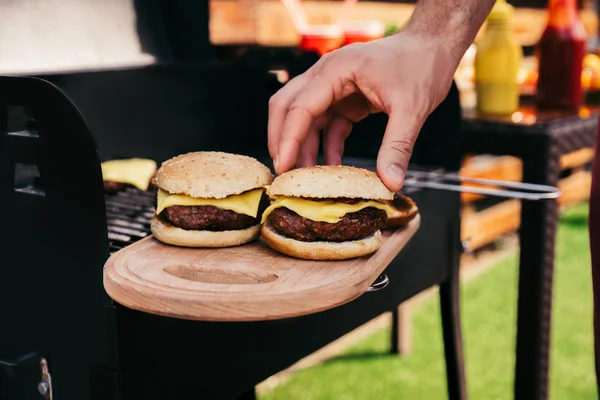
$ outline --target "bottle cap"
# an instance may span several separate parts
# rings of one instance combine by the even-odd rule
[[[487,22],[508,22],[512,17],[514,13],[514,7],[509,4],[504,0],[496,0],[494,5],[487,18]]]

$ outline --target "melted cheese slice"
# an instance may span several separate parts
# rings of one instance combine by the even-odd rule
[[[313,201],[301,198],[289,197],[282,196],[278,198],[267,208],[263,214],[261,223],[264,223],[272,211],[280,207],[284,207],[295,212],[303,217],[314,221],[332,223],[337,223],[345,215],[349,213],[353,213],[369,207],[377,208],[385,211],[389,215],[393,213],[394,209],[387,204],[378,201],[370,200],[359,201],[355,204],[349,204],[332,201]]]
[[[132,158],[134,159],[118,160],[113,160],[107,161],[101,164],[103,180],[119,183],[130,184],[139,189],[144,191],[148,189],[151,180],[156,170],[157,166],[155,161],[148,159]]]
[[[159,188],[157,199],[157,205],[156,212],[158,216],[165,208],[173,206],[214,206],[222,209],[229,210],[256,218],[257,216],[261,198],[264,191],[263,187],[236,195],[229,196],[223,199],[195,198],[189,196],[176,194],[171,194]]]

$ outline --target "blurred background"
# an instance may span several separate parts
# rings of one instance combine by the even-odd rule
[[[553,183],[562,190],[556,243],[550,369],[550,399],[598,399],[594,378],[590,265],[587,220],[593,140],[600,96],[599,3],[593,0],[499,0],[472,47],[467,51],[455,76],[467,140],[459,172],[462,177],[523,181],[524,162],[555,162],[559,171]],[[157,0],[0,0],[0,75],[21,75],[123,68],[175,63],[198,63],[235,58],[252,48],[291,49],[315,53],[319,56],[354,41],[374,40],[398,31],[411,16],[414,1],[239,0],[181,1]],[[433,288],[402,304],[398,311],[401,318],[398,353],[389,353],[390,314],[383,315],[257,386],[259,399],[446,399],[446,389],[439,304]],[[468,250],[461,257],[463,330],[469,394],[472,399],[512,399],[514,377],[519,241],[522,210],[520,200],[492,199],[472,194],[461,195],[461,238]],[[551,160],[524,161],[523,157],[499,154],[476,141],[480,133],[509,131],[515,147],[528,145],[513,138],[527,135],[531,127],[552,133],[552,129],[571,129],[588,138]],[[272,69],[282,85],[290,78],[288,71]]]

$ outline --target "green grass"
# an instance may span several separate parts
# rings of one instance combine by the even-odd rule
[[[338,357],[315,367],[299,372],[290,379],[260,398],[266,400],[353,400],[388,399],[433,400],[446,398],[440,317],[437,295],[413,312],[413,354],[405,359],[387,354],[389,329],[384,329],[361,341]],[[587,204],[582,204],[563,213],[557,239],[551,366],[551,378],[550,396],[552,400],[598,399],[594,379],[590,263],[587,227]],[[517,255],[497,265],[462,287],[463,328],[469,397],[475,400],[489,400],[512,399],[516,320]]]

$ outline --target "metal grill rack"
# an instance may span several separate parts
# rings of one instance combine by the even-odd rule
[[[115,194],[106,194],[106,208],[108,232],[109,244],[109,250],[111,255],[117,251],[149,235],[151,221],[155,208],[155,202],[156,194],[155,190],[142,191],[135,188],[128,188]]]

